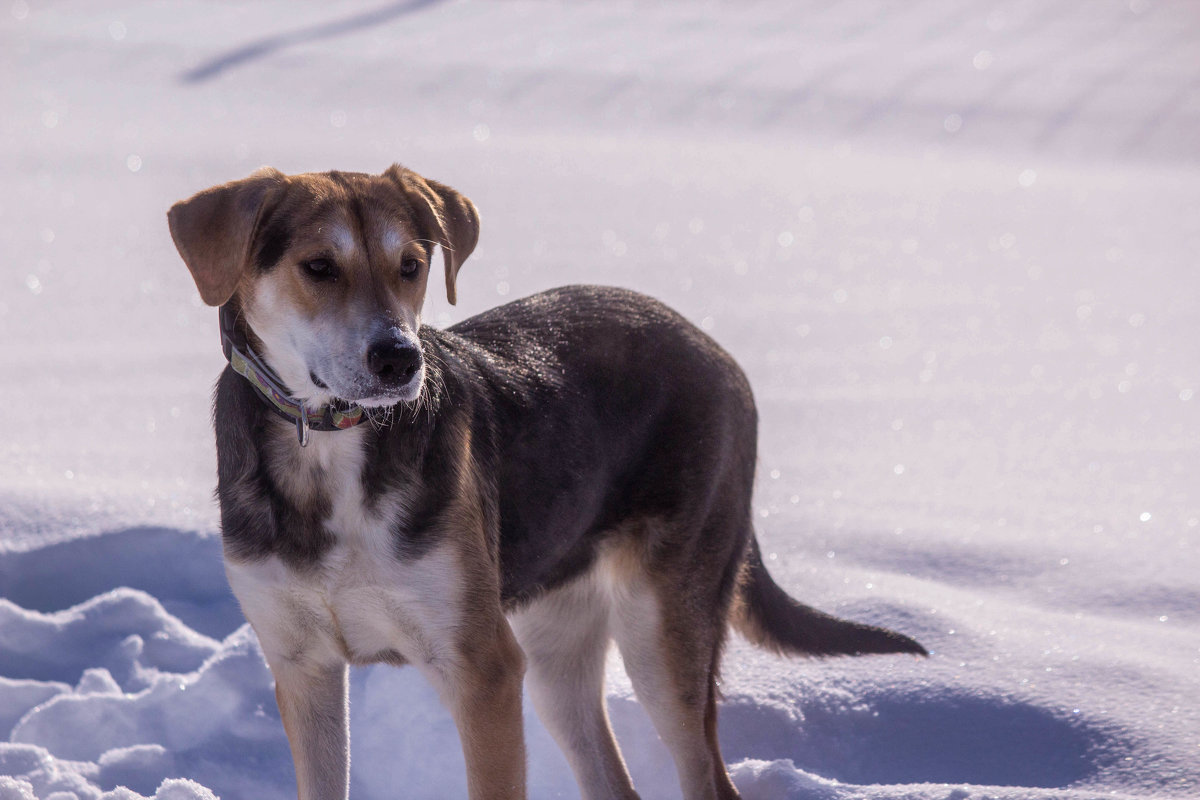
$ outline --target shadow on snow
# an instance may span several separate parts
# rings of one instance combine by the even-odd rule
[[[245,622],[224,575],[220,538],[214,535],[156,527],[135,527],[51,544],[37,549],[0,553],[0,594],[22,608],[47,613],[64,610],[117,588],[126,587],[152,594],[168,612],[199,633],[221,640]]]
[[[269,35],[235,48],[183,73],[180,78],[183,83],[193,84],[208,81],[233,68],[269,56],[278,51],[300,44],[332,38],[381,24],[436,4],[439,0],[405,0],[361,13],[339,20],[310,26],[287,33]]]

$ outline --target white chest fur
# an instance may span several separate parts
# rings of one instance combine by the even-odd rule
[[[461,579],[457,552],[444,544],[413,560],[398,560],[394,544],[395,528],[406,514],[402,495],[385,496],[371,509],[366,504],[361,481],[364,457],[362,431],[356,430],[313,434],[308,447],[290,459],[292,468],[280,486],[294,498],[315,490],[328,493],[330,513],[322,523],[335,542],[315,567],[295,570],[276,557],[247,563],[227,561],[226,568],[231,586],[259,637],[269,661],[282,659],[303,665],[384,660],[400,656],[419,665],[434,667],[452,655],[460,608]]]

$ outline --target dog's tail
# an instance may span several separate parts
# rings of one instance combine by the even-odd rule
[[[844,620],[799,603],[778,586],[765,569],[757,542],[752,534],[732,618],[733,626],[752,643],[778,653],[790,655],[821,656],[899,653],[928,654],[925,648],[912,638],[885,628]]]

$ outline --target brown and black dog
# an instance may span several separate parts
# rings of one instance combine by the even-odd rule
[[[435,245],[442,248],[450,302],[459,268],[478,242],[479,221],[473,203],[452,189],[396,165],[379,175],[334,172],[288,176],[271,169],[199,193],[169,210],[171,234],[206,303],[220,307],[228,367],[218,381],[215,405],[221,515],[227,575],[269,662],[303,800],[339,800],[348,794],[347,664],[410,663],[433,683],[459,727],[472,799],[524,797],[525,765],[521,711],[523,675],[540,716],[564,750],[586,799],[637,797],[608,723],[603,693],[605,652],[614,638],[636,692],[672,755],[687,799],[736,798],[717,741],[716,676],[728,625],[764,647],[791,654],[925,653],[920,644],[898,633],[831,617],[791,600],[766,573],[752,529],[751,497],[756,457],[756,412],[749,384],[734,360],[698,328],[653,299],[620,289],[569,286],[513,302],[440,331],[420,324]]]

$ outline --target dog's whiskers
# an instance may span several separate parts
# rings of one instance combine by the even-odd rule
[[[383,407],[381,408],[372,408],[367,410],[367,418],[373,429],[378,433],[390,425],[392,421],[394,408],[392,407]]]

